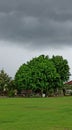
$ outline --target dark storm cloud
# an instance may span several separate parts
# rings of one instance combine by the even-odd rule
[[[38,45],[44,45],[49,43],[54,44],[52,43],[65,44],[63,43],[67,44],[67,43],[71,44],[72,40],[72,0],[0,0],[0,40],[4,40],[18,42],[19,44],[22,43],[29,43],[33,46]]]

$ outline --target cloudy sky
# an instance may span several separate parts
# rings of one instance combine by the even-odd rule
[[[72,73],[72,0],[0,0],[0,69],[5,69],[5,70],[10,76],[14,77],[15,74],[20,65],[29,60],[33,57],[37,56],[41,54],[49,55],[50,57],[53,55],[61,55],[68,60],[70,68],[70,72]]]

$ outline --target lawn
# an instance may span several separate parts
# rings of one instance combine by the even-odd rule
[[[72,97],[55,97],[53,98],[0,98],[0,130],[72,130]]]

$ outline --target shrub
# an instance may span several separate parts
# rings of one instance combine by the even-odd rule
[[[14,97],[14,91],[12,90],[10,90],[8,94],[9,97]]]

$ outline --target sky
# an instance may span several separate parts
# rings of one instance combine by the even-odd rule
[[[0,70],[3,69],[11,76],[14,77],[15,74],[19,68],[23,63],[25,63],[34,57],[38,56],[42,54],[49,55],[49,57],[52,57],[52,55],[59,55],[63,56],[63,58],[68,60],[68,63],[70,67],[70,72],[72,75],[72,0],[0,0]],[[72,77],[69,78],[72,79]]]

